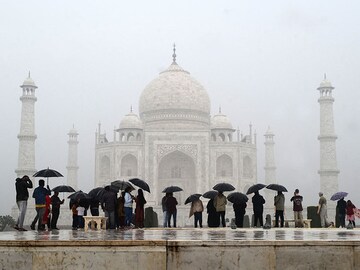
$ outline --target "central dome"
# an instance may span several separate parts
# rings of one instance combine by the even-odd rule
[[[142,92],[139,103],[139,113],[141,118],[145,118],[146,123],[150,119],[156,120],[166,119],[168,120],[176,118],[198,120],[203,117],[208,123],[210,112],[210,100],[206,91],[202,85],[189,75],[191,74],[184,70],[174,61],[169,67],[168,69],[160,73],[159,76],[149,83]]]

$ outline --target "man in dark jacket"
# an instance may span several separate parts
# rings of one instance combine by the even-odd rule
[[[110,186],[106,186],[105,189],[105,191],[101,201],[101,206],[104,212],[105,212],[105,216],[108,217],[107,223],[109,228],[111,229],[115,229],[115,213],[117,201],[117,197],[115,192],[111,191]]]
[[[16,199],[17,205],[19,209],[19,216],[17,220],[17,222],[14,228],[20,231],[25,231],[27,230],[23,228],[23,225],[27,208],[27,202],[29,195],[28,188],[32,188],[33,186],[32,182],[29,177],[26,175],[21,178],[17,178],[15,183],[16,189]]]
[[[45,213],[46,207],[46,195],[51,195],[51,191],[48,185],[46,190],[45,186],[44,188],[45,183],[43,179],[39,179],[39,185],[34,191],[32,196],[35,200],[35,207],[37,214],[33,221],[31,225],[31,229],[35,231],[35,225],[38,220],[38,230],[45,230],[45,224],[42,224],[42,220]]]
[[[343,199],[345,198],[341,198],[341,199],[337,201],[337,206],[336,206],[338,210],[338,214],[341,228],[345,228],[345,223],[346,211],[346,207],[347,205],[345,200]]]
[[[59,230],[57,227],[57,222],[60,212],[60,205],[64,203],[64,198],[62,201],[58,196],[59,192],[56,191],[52,197],[51,196],[52,211],[51,228],[52,229]]]
[[[261,228],[263,225],[263,206],[265,203],[265,199],[260,195],[258,191],[257,190],[252,198],[253,207],[254,217],[254,222],[253,226],[256,227],[257,227],[258,220]]]

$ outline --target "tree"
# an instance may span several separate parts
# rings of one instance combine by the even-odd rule
[[[11,227],[13,227],[15,224],[15,220],[9,215],[5,215],[7,216],[0,216],[0,231],[3,231],[6,227],[7,225]]]

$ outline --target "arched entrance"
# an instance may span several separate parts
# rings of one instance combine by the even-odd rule
[[[160,198],[165,194],[161,193],[164,188],[168,186],[175,185],[180,187],[185,191],[175,193],[174,195],[177,199],[179,204],[183,204],[187,197],[188,196],[193,193],[196,193],[196,169],[194,161],[191,157],[184,153],[180,151],[175,151],[168,154],[161,159],[159,163],[158,170],[158,190]]]

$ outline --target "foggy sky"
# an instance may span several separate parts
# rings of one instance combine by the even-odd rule
[[[171,64],[172,44],[177,44],[177,62],[204,86],[210,96],[213,116],[221,107],[234,126],[247,135],[250,121],[257,133],[258,181],[264,182],[264,135],[269,125],[275,135],[275,154],[278,182],[286,186],[292,195],[294,188],[299,188],[307,204],[316,205],[319,191],[319,121],[318,87],[325,73],[333,85],[335,131],[338,136],[337,151],[340,190],[348,192],[355,205],[360,205],[360,187],[358,179],[360,174],[359,138],[360,32],[359,1],[347,1],[345,5],[338,1],[199,1],[2,1],[0,12],[0,72],[2,129],[0,154],[2,186],[0,200],[0,214],[9,214],[11,207],[15,205],[15,182],[18,153],[18,136],[20,129],[21,103],[19,99],[22,93],[20,87],[30,70],[37,87],[35,108],[36,122],[36,169],[55,168],[66,176],[68,132],[74,124],[79,134],[78,156],[79,170],[79,187],[86,192],[94,186],[95,131],[100,120],[109,140],[113,141],[113,130],[132,106],[137,114],[140,94],[147,84]],[[66,178],[50,179],[50,187],[66,183]]]

